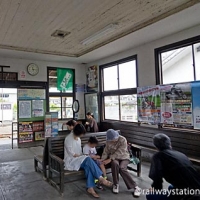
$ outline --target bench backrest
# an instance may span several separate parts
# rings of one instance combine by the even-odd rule
[[[158,129],[156,128],[152,128],[152,126],[144,127],[143,125],[139,126],[133,123],[127,123],[126,125],[122,123],[118,122],[114,123],[108,122],[102,122],[101,125],[101,130],[106,130],[110,128],[115,129],[120,129],[121,131],[122,136],[126,138],[128,142],[144,147],[143,151],[145,152],[147,148],[151,149],[155,149],[154,145],[153,144],[153,136],[158,133],[163,133],[167,135],[171,138],[172,144],[173,149],[181,152],[185,154],[189,157],[199,159],[200,161],[200,136],[199,131],[195,130],[193,130],[192,134],[190,131],[184,130],[168,129],[162,128]]]
[[[49,138],[48,142],[49,150],[49,151],[62,159],[64,159],[64,145],[65,137],[67,136],[56,136],[58,137],[53,137]],[[105,144],[106,142],[106,132],[98,132],[94,133],[86,133],[81,139],[82,148],[85,144],[87,144],[89,137],[94,136],[98,139],[98,146],[101,146]],[[118,129],[117,131],[120,133],[120,132]]]
[[[57,136],[59,137],[55,137],[49,138],[49,151],[62,159],[64,159],[64,146],[65,136]],[[99,145],[102,145],[106,143],[106,132],[99,132],[95,133],[88,133],[84,135],[81,139],[82,148],[88,141],[89,137],[94,136],[96,136],[99,142],[98,146]]]

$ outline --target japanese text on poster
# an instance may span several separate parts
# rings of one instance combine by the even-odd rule
[[[173,124],[176,126],[174,127],[181,126],[191,126],[193,125],[192,116],[192,107],[191,88],[191,84],[189,83],[183,83],[179,84],[167,85],[160,86],[161,100],[161,112],[162,110],[161,117],[161,123],[166,124]]]
[[[160,93],[159,86],[148,86],[146,87],[141,87],[137,88],[138,106],[138,121],[143,123],[154,124],[159,124],[160,122]]]
[[[32,116],[35,117],[39,117],[44,116],[44,111],[43,100],[32,100]]]
[[[19,118],[31,118],[31,101],[19,101]]]

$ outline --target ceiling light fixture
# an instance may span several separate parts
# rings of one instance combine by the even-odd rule
[[[82,45],[86,45],[90,44],[95,41],[101,38],[114,31],[118,25],[117,23],[112,23],[114,24],[110,24],[105,27],[92,35],[80,42]]]

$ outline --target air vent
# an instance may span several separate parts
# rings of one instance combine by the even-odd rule
[[[63,38],[71,33],[69,32],[68,32],[60,30],[56,30],[51,36],[56,37]]]

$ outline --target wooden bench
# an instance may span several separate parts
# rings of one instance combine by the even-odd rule
[[[55,137],[53,138],[49,138],[48,144],[49,146],[49,179],[50,184],[54,186],[59,191],[61,195],[63,195],[64,189],[64,180],[66,176],[83,175],[84,171],[83,170],[75,171],[70,171],[64,170],[64,160],[63,162],[64,156],[64,137]],[[83,137],[81,138],[82,144],[83,146],[87,143],[90,136],[96,136],[99,142],[98,146],[104,145],[106,142],[106,132],[100,132],[96,133],[88,133]],[[128,169],[136,172],[139,177],[141,174],[141,149],[132,145],[131,149],[136,156],[140,161],[137,165],[136,169],[130,166],[129,165]],[[55,175],[58,179],[58,182],[55,181]]]
[[[144,152],[148,152],[153,154],[157,152],[159,151],[157,149],[152,147],[151,149],[151,147],[147,147],[139,145],[135,145],[134,143],[134,146],[139,148]],[[188,159],[195,165],[200,166],[200,159],[189,156],[188,155]]]
[[[43,155],[35,155],[34,158],[34,168],[37,173],[38,171],[42,173],[43,173],[42,164],[43,166]],[[38,162],[40,164],[40,168],[38,164]]]

